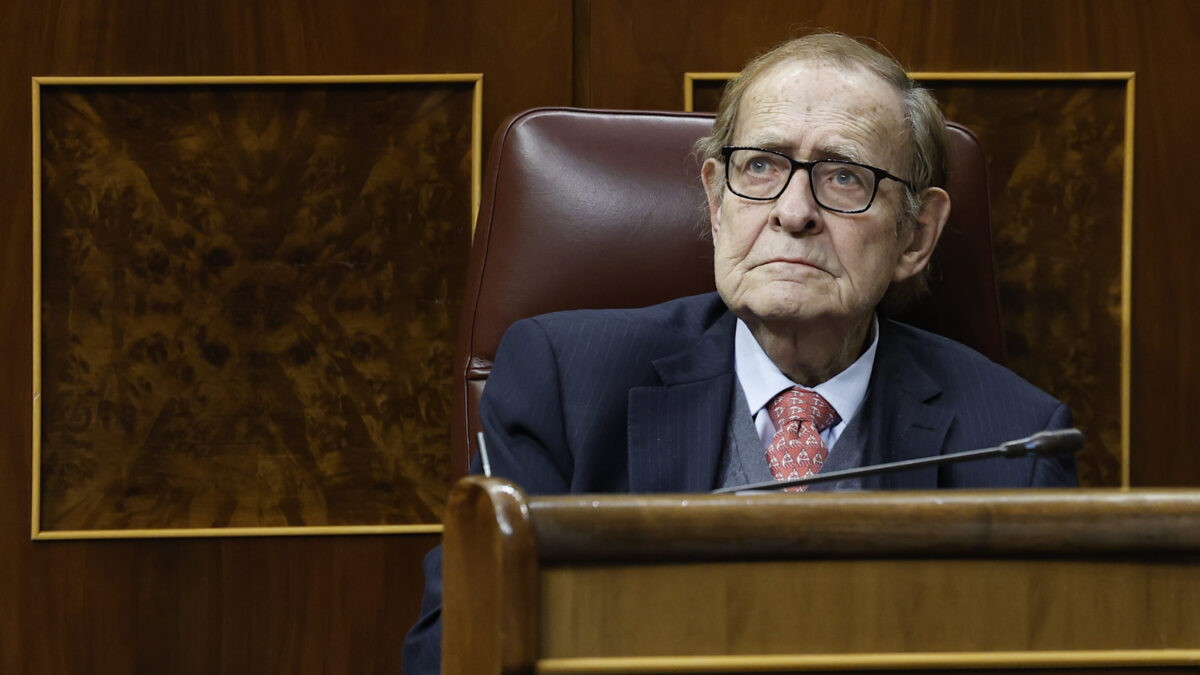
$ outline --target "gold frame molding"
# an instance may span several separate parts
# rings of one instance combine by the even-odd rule
[[[442,524],[333,526],[194,528],[43,531],[40,526],[41,508],[41,247],[41,121],[40,96],[42,86],[117,85],[234,85],[321,84],[424,83],[473,83],[471,160],[471,230],[473,234],[480,204],[482,147],[482,73],[448,73],[444,74],[387,74],[288,76],[146,76],[78,77],[38,76],[31,78],[32,112],[32,350],[32,447],[31,540],[69,540],[342,535],[417,534],[442,533]]]
[[[679,673],[780,672],[844,670],[920,670],[1018,668],[1058,668],[1162,666],[1200,666],[1200,649],[1163,649],[1158,650],[1088,650],[1009,652],[951,652],[820,654],[753,656],[612,657],[541,659],[536,663],[536,672],[544,675],[575,673]]]
[[[1125,83],[1125,114],[1122,201],[1121,266],[1120,391],[1121,430],[1120,435],[1121,489],[1130,490],[1131,444],[1131,342],[1132,320],[1132,252],[1135,109],[1135,72],[1126,71],[1072,72],[930,72],[917,71],[908,73],[913,80],[961,83],[986,82],[1045,82],[1100,81]],[[683,82],[684,111],[694,112],[694,90],[697,83],[727,81],[736,76],[737,72],[685,72]]]
[[[685,72],[683,83],[684,112],[695,112],[694,107],[694,95],[695,85],[700,82],[726,82],[736,77],[738,73],[734,72]]]

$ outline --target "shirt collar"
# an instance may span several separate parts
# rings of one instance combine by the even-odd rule
[[[785,375],[766,354],[743,321],[738,318],[735,334],[735,371],[744,393],[752,416],[767,405],[774,396],[784,390],[798,385]],[[825,382],[809,389],[817,392],[835,409],[844,424],[849,422],[861,407],[865,398],[872,371],[879,338],[878,319],[873,316],[871,328],[872,338],[869,346],[860,357],[844,370]]]

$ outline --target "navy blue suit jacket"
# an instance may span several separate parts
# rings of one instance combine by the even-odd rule
[[[504,336],[481,403],[481,413],[493,475],[511,479],[530,494],[617,492],[706,492],[715,488],[735,381],[733,361],[735,319],[714,292],[635,310],[596,310],[555,313],[518,322]],[[865,465],[992,446],[1042,430],[1071,426],[1068,407],[965,346],[903,324],[881,319],[879,343],[866,399],[859,413],[868,427]],[[888,489],[1043,487],[1076,485],[1072,459],[1025,458],[992,460],[906,471],[865,479],[864,487]],[[426,560],[426,591],[422,617],[406,640],[404,672],[410,675],[437,673],[440,661],[440,550],[435,549]]]

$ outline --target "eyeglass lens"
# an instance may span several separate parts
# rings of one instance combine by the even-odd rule
[[[825,208],[841,211],[858,211],[868,207],[874,195],[876,179],[874,174],[867,168],[853,164],[834,160],[819,160],[808,171],[813,193],[818,203]],[[750,149],[736,149],[729,155],[728,176],[729,185],[735,194],[754,199],[774,199],[784,192],[792,172],[792,162],[785,156],[765,151]]]

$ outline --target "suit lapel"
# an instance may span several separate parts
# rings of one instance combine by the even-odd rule
[[[691,346],[684,351],[653,361],[663,385],[630,389],[628,420],[629,484],[631,492],[702,492],[712,490],[715,484],[734,378],[733,359],[733,338],[736,319],[727,311]]]
[[[726,312],[692,347],[654,362],[663,385],[631,389],[628,418],[629,485],[632,492],[701,492],[711,490],[715,484],[734,381],[733,338],[736,319]],[[887,320],[880,319],[880,345],[864,410],[868,438],[864,464],[890,462],[941,454],[954,414],[942,401],[942,386],[932,378]],[[878,483],[865,485],[890,489],[935,489],[939,483],[936,466],[881,476]]]
[[[953,412],[943,403],[942,388],[919,363],[905,342],[896,334],[889,321],[881,319],[879,323],[881,334],[868,397],[870,419],[869,450],[865,458],[866,463],[892,462],[942,454],[945,437],[953,420]],[[935,466],[881,476],[877,487],[892,489],[935,489],[938,485],[938,471]]]

